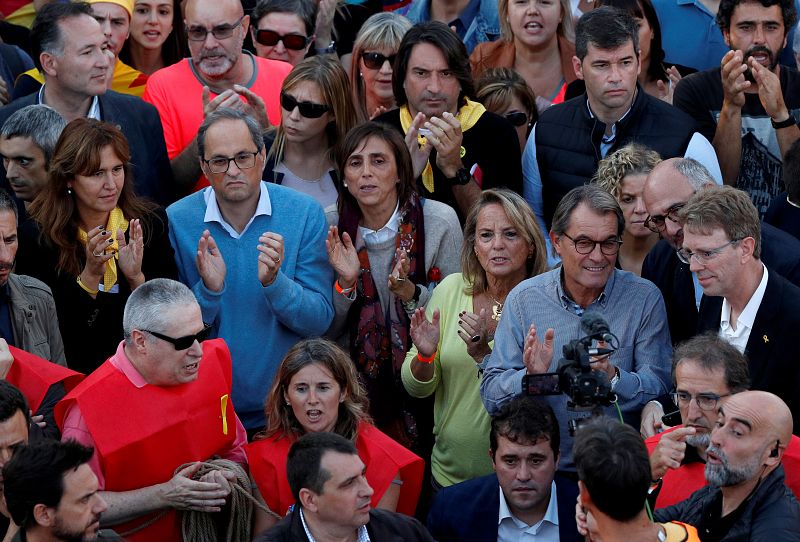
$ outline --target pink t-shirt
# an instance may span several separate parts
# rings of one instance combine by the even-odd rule
[[[161,120],[169,158],[173,159],[191,142],[204,118],[203,113],[202,90],[204,84],[198,77],[191,63],[191,59],[184,59],[176,64],[157,71],[149,77],[143,99],[157,107]],[[245,61],[255,61],[253,77],[245,86],[264,100],[269,120],[274,125],[279,125],[281,120],[280,91],[284,79],[292,69],[292,65],[285,62],[265,59],[245,52]],[[218,95],[212,93],[210,97],[212,99]]]
[[[74,405],[65,414],[62,441],[74,440],[88,447],[95,448],[95,443],[78,406]],[[124,351],[124,341],[119,344],[117,351],[109,360],[112,365],[125,375],[135,387],[141,388],[149,384],[132,364]],[[236,419],[236,437],[230,449],[226,450],[222,457],[243,465],[247,465],[247,459],[244,447],[247,443],[247,433],[237,414]],[[97,477],[100,491],[105,489],[105,480],[96,451],[89,462],[90,467]]]

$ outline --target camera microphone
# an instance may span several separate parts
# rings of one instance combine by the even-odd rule
[[[582,330],[589,336],[598,340],[602,340],[611,345],[615,337],[610,331],[609,326],[605,319],[598,313],[593,311],[592,311],[586,311],[581,317],[580,322]]]

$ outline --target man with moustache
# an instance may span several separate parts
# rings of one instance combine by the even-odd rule
[[[654,511],[654,521],[681,521],[695,526],[704,542],[795,542],[800,539],[800,505],[785,483],[785,472],[781,462],[792,434],[792,415],[785,403],[777,396],[763,391],[746,391],[731,396],[720,409],[706,452],[705,476],[709,484],[694,492],[689,498],[675,505]]]
[[[150,77],[143,98],[157,107],[163,126],[168,152],[175,178],[180,190],[185,193],[207,186],[198,158],[196,134],[205,117],[221,107],[234,108],[252,114],[258,120],[262,130],[266,130],[272,124],[280,124],[281,114],[279,99],[282,82],[293,66],[289,63],[261,58],[241,48],[247,35],[250,19],[244,12],[240,0],[187,0],[184,11],[190,57],[156,72]]]
[[[732,49],[722,58],[720,67],[690,75],[677,84],[673,103],[696,119],[701,133],[712,142],[718,156],[725,183],[749,192],[762,218],[774,197],[782,191],[781,177],[782,157],[800,135],[800,75],[796,70],[779,64],[779,58],[786,43],[788,29],[798,20],[794,0],[721,0],[717,14],[717,21],[726,44]]]
[[[10,542],[46,542],[55,541],[88,542],[99,540],[121,540],[114,532],[100,531],[100,517],[109,508],[98,490],[98,481],[88,464],[94,450],[73,442],[46,441],[20,447],[3,469],[5,481],[5,495],[11,517],[21,527]]]

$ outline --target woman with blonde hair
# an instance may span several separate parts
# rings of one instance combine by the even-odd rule
[[[518,1],[498,0],[502,38],[496,41],[479,44],[470,57],[474,77],[479,79],[486,69],[500,67],[511,68],[520,74],[537,97],[538,112],[543,111],[548,105],[563,102],[567,84],[577,79],[571,61],[575,53],[574,38],[574,24],[569,0],[522,0]]]
[[[403,37],[412,24],[405,16],[390,12],[384,12],[370,16],[359,31],[353,49],[350,73],[351,92],[358,117],[361,122],[368,120],[397,107],[392,87],[393,62]]]
[[[643,202],[642,194],[647,174],[662,160],[657,152],[639,144],[631,143],[621,148],[600,161],[598,169],[591,181],[613,195],[622,209],[625,220],[625,228],[616,264],[622,269],[641,276],[642,264],[647,254],[658,240],[658,236],[645,225],[648,214]]]
[[[114,353],[123,337],[122,318],[125,304],[131,292],[148,279],[158,277],[177,278],[173,251],[169,242],[167,217],[163,210],[136,196],[133,189],[128,142],[120,130],[111,124],[91,119],[79,118],[69,123],[62,132],[49,165],[48,182],[28,209],[39,230],[23,241],[17,259],[17,271],[38,278],[51,288],[55,302],[68,365],[73,369],[88,374]]]
[[[339,181],[334,162],[336,146],[356,123],[355,111],[351,102],[350,92],[346,74],[339,61],[331,55],[318,55],[300,62],[289,74],[283,82],[280,98],[282,117],[267,157],[264,180],[290,187],[313,197],[325,208],[334,207],[337,200]]]
[[[483,191],[467,218],[461,250],[461,273],[450,274],[435,288],[425,308],[417,309],[411,318],[410,331],[413,344],[402,365],[401,376],[404,387],[411,396],[419,398],[434,395],[434,432],[436,436],[431,461],[434,488],[447,486],[492,472],[492,464],[488,455],[490,419],[480,398],[480,373],[477,365],[492,351],[494,332],[502,316],[506,295],[521,281],[547,271],[545,242],[532,211],[523,198],[506,188]]]
[[[368,401],[353,364],[347,354],[332,341],[317,338],[300,341],[288,351],[279,369],[266,400],[265,413],[267,420],[267,431],[246,447],[252,477],[256,488],[272,511],[283,517],[294,502],[286,475],[286,461],[291,445],[304,434],[311,432],[333,432],[354,441],[366,468],[366,477],[373,489],[372,506],[413,515],[419,495],[424,466],[423,460],[388,437],[373,426],[368,413]],[[275,522],[275,518],[257,511],[255,532],[261,532]]]
[[[483,104],[487,110],[502,116],[515,127],[519,139],[521,152],[523,152],[531,129],[538,119],[538,112],[536,106],[536,96],[521,76],[511,68],[491,68],[486,70],[476,84],[476,100]]]

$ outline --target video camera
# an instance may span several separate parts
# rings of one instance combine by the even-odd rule
[[[529,395],[551,395],[566,394],[569,398],[567,409],[574,411],[594,410],[601,406],[608,406],[616,401],[616,396],[611,390],[611,385],[606,374],[591,368],[591,357],[611,354],[620,346],[616,336],[610,332],[608,324],[603,317],[596,313],[589,311],[581,315],[581,327],[586,336],[571,341],[563,347],[563,358],[559,360],[557,372],[527,375],[523,376],[523,393]],[[603,348],[595,344],[602,341],[606,344]]]

